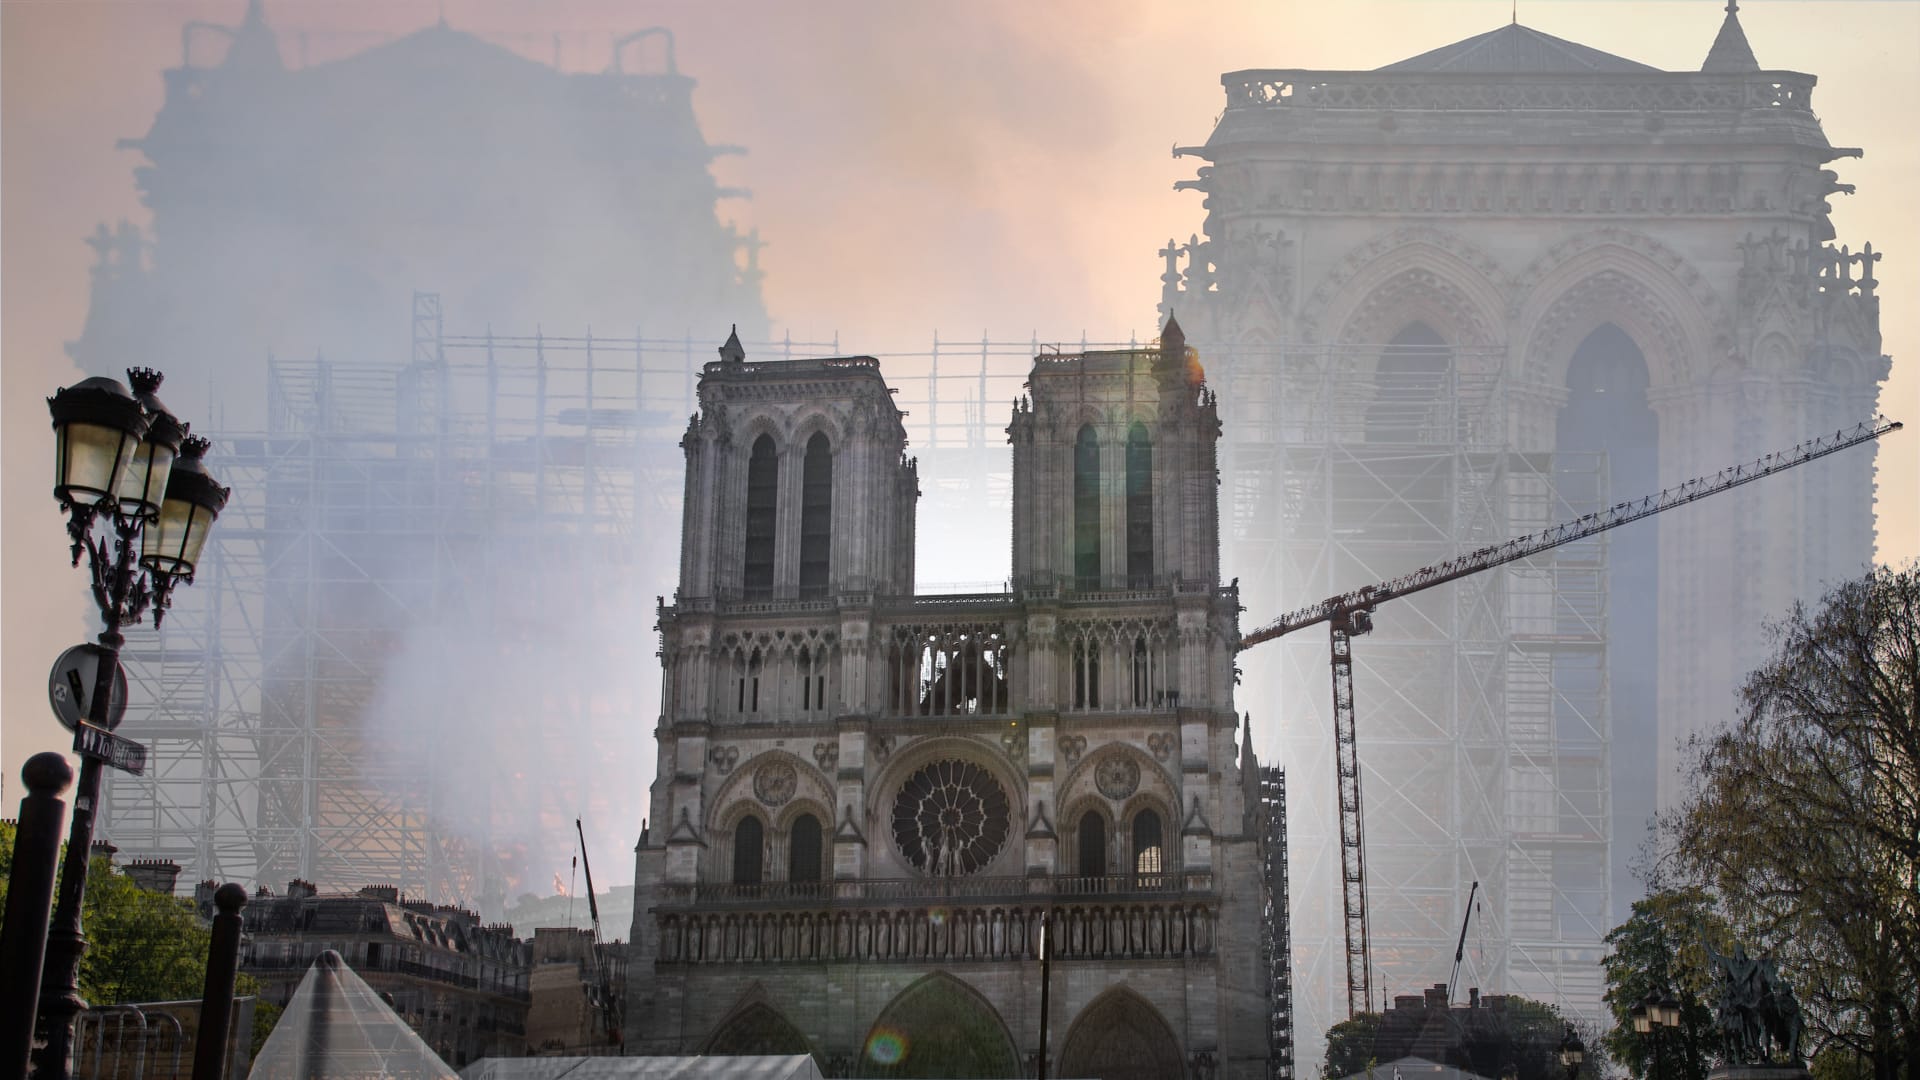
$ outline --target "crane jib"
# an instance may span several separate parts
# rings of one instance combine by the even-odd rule
[[[1240,650],[1308,626],[1327,622],[1331,643],[1336,781],[1338,791],[1349,1018],[1371,1008],[1370,944],[1360,782],[1352,676],[1351,637],[1371,631],[1373,610],[1379,604],[1555,548],[1777,473],[1899,430],[1902,425],[1878,416],[1874,421],[1807,442],[1637,500],[1621,503],[1532,534],[1480,549],[1391,580],[1341,594],[1285,615],[1240,639]],[[1466,927],[1463,919],[1461,943],[1456,950],[1455,978]]]
[[[1857,445],[1869,442],[1904,426],[1881,417],[1850,430],[1842,430],[1707,476],[1696,478],[1653,495],[1629,501],[1496,545],[1489,546],[1384,582],[1332,597],[1285,615],[1245,635],[1238,644],[1241,650],[1300,629],[1372,609],[1379,604],[1553,549],[1744,484]]]

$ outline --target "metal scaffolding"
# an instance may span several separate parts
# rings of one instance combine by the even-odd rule
[[[567,790],[568,776],[505,776],[486,792],[463,790],[472,747],[459,717],[418,715],[459,708],[461,698],[396,692],[395,685],[458,688],[463,665],[515,663],[514,627],[564,604],[566,621],[624,628],[579,659],[588,670],[650,669],[644,631],[654,597],[672,594],[683,478],[680,438],[711,343],[692,338],[446,334],[437,294],[416,294],[406,364],[272,361],[266,429],[214,434],[220,477],[234,489],[195,588],[183,591],[162,630],[132,633],[124,657],[135,690],[124,733],[151,745],[149,774],[114,778],[105,796],[106,827],[124,851],[180,862],[187,879],[241,880],[276,887],[296,878],[343,891],[374,883],[498,916],[517,889],[546,890],[518,868],[535,833],[560,833],[577,812],[637,833],[599,794]],[[1010,462],[995,401],[1012,402],[1039,347],[1036,340],[955,344],[935,336],[929,350],[882,355],[928,481],[923,513],[969,520],[1009,509]],[[619,699],[575,684],[537,694],[527,726],[608,761],[653,710],[630,684]],[[755,358],[837,356],[839,343],[785,340],[747,344]],[[551,816],[544,830],[519,819]]]
[[[1268,1080],[1291,1080],[1294,1076],[1294,1001],[1292,977],[1292,948],[1288,864],[1286,770],[1266,765],[1259,770],[1259,791],[1261,824],[1260,851],[1263,864],[1263,892],[1262,961],[1268,972]]]
[[[1447,971],[1470,880],[1481,880],[1489,895],[1470,948],[1469,980],[1596,1013],[1601,991],[1598,960],[1608,907],[1609,749],[1604,626],[1605,540],[1597,538],[1527,563],[1489,572],[1381,608],[1374,631],[1352,645],[1374,996],[1378,1009],[1395,989],[1413,993]],[[1599,455],[1520,453],[1507,432],[1511,409],[1499,354],[1453,348],[1442,365],[1418,371],[1382,362],[1395,346],[1283,346],[1201,347],[1224,412],[1223,482],[1232,531],[1227,557],[1248,607],[1262,618],[1597,509],[1606,489]],[[1276,721],[1295,806],[1292,865],[1296,895],[1321,899],[1299,909],[1292,926],[1296,1015],[1303,1031],[1319,1032],[1346,1015],[1343,933],[1336,904],[1342,876],[1333,784],[1335,747],[1325,641],[1306,635],[1269,643],[1245,659],[1244,707]]]
[[[464,749],[443,721],[426,740],[369,741],[368,710],[392,707],[390,664],[426,664],[428,682],[474,658],[405,649],[409,628],[513,625],[553,589],[619,616],[628,638],[588,662],[647,667],[636,639],[652,596],[671,594],[683,477],[678,443],[710,342],[680,339],[445,334],[433,296],[420,297],[406,365],[275,362],[268,430],[219,437],[220,468],[235,490],[201,585],[184,591],[162,634],[131,634],[125,656],[136,689],[125,732],[154,746],[150,776],[117,779],[108,796],[108,828],[123,851],[178,860],[190,875],[278,884],[297,876],[337,889],[379,883],[493,914],[523,883],[512,871],[526,823],[496,820],[476,831],[467,807],[438,804]],[[1382,609],[1377,630],[1354,645],[1376,987],[1414,989],[1445,971],[1469,880],[1480,879],[1489,896],[1469,950],[1469,981],[1596,1010],[1607,905],[1610,769],[1605,655],[1605,539],[1599,538]],[[1196,346],[1223,403],[1222,497],[1232,536],[1223,557],[1256,615],[1381,579],[1593,509],[1606,489],[1597,456],[1519,453],[1510,445],[1505,384],[1494,358],[1457,350],[1445,384],[1396,386],[1372,367],[1379,349],[1201,345]],[[921,464],[922,584],[952,584],[1008,518],[1011,460],[1000,428],[1043,338],[932,342],[928,349],[879,353]],[[1281,640],[1247,659],[1242,705],[1273,732],[1260,742],[1291,779],[1290,883],[1299,887],[1290,940],[1295,1032],[1321,1032],[1342,1013],[1332,731],[1323,644]],[[645,726],[651,701],[595,699],[573,689],[532,703],[543,723],[590,755]],[[553,777],[525,776],[480,796],[495,814],[542,810]],[[838,341],[749,343],[759,359],[839,355]],[[532,562],[575,580],[526,580]]]

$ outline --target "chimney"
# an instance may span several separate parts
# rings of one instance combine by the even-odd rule
[[[1424,991],[1424,1005],[1430,1009],[1447,1009],[1447,989],[1445,983],[1437,983]]]
[[[96,838],[92,841],[90,852],[90,858],[105,858],[111,863],[119,849],[108,840]]]
[[[289,881],[286,888],[286,896],[291,899],[299,899],[317,896],[317,887],[312,883],[302,879],[296,878]]]
[[[358,895],[363,898],[382,901],[387,903],[398,904],[400,899],[397,887],[389,885],[365,886],[358,891]]]
[[[1470,987],[1469,992],[1469,1007],[1476,1009],[1480,1007],[1480,992],[1478,987]]]
[[[170,860],[156,859],[134,859],[122,871],[141,889],[166,896],[173,896],[181,868],[178,864]]]

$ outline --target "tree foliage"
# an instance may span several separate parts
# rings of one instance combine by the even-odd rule
[[[1321,1070],[1322,1080],[1333,1080],[1359,1073],[1380,1062],[1374,1055],[1376,1038],[1382,1015],[1374,1012],[1362,1012],[1349,1019],[1336,1023],[1326,1033],[1326,1055]]]
[[[1558,1055],[1569,1024],[1554,1006],[1518,996],[1506,996],[1477,1009],[1456,1007],[1446,1010],[1444,1048],[1438,1051],[1443,1064],[1489,1078],[1523,1080],[1566,1080]],[[1379,1067],[1382,1080],[1391,1077],[1390,1063],[1409,1056],[1431,1056],[1436,1052],[1425,1044],[1435,1018],[1430,1010],[1391,1010],[1384,1014],[1367,1012],[1332,1026],[1327,1033],[1327,1053],[1321,1068],[1323,1080],[1335,1080]],[[1583,1030],[1579,1035],[1590,1051],[1580,1075],[1589,1080],[1599,1075],[1594,1032]]]
[[[1920,563],[1898,570],[1883,568],[1833,589],[1816,612],[1799,605],[1775,630],[1778,651],[1745,685],[1741,715],[1722,732],[1694,741],[1694,789],[1670,823],[1678,864],[1688,876],[1712,886],[1742,937],[1773,953],[1799,993],[1815,1052],[1848,1052],[1871,1063],[1875,1080],[1892,1080],[1920,1069],[1920,703]]]
[[[199,920],[191,901],[143,890],[102,856],[92,859],[82,912],[83,928],[88,944],[80,970],[80,995],[91,1005],[197,1000],[203,996],[210,929]],[[12,863],[16,826],[0,821],[0,909],[4,904]],[[264,1001],[256,1001],[253,1040],[256,1051],[279,1016],[280,1009]],[[236,982],[237,995],[258,995],[258,983],[243,973]]]
[[[1614,1022],[1601,1041],[1609,1057],[1636,1075],[1652,1076],[1656,1041],[1665,1080],[1705,1080],[1718,1036],[1712,1004],[1716,993],[1713,970],[1705,949],[1708,942],[1721,952],[1731,952],[1733,933],[1707,893],[1696,886],[1656,891],[1633,904],[1631,916],[1604,938],[1610,950],[1603,960],[1607,987],[1604,999]],[[1643,1035],[1633,1031],[1630,1013],[1651,994],[1671,995],[1682,1004],[1679,1028],[1660,1028]]]
[[[81,994],[91,1005],[197,999],[203,994],[210,929],[201,923],[190,900],[159,894],[143,889],[126,876],[115,871],[108,859],[97,857],[92,860],[83,910],[83,928],[89,943],[81,965]]]

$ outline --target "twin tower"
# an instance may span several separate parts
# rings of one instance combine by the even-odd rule
[[[874,358],[750,362],[734,338],[704,370],[688,432],[680,590],[660,612],[663,689],[650,822],[638,846],[627,1044],[639,1053],[811,1053],[831,1076],[1025,1076],[1041,1054],[1042,926],[1053,938],[1046,1059],[1055,1076],[1265,1076],[1269,1019],[1254,760],[1238,733],[1232,698],[1238,594],[1218,581],[1217,403],[1172,320],[1148,349],[1038,356],[1010,424],[1013,517],[1010,592],[922,597],[914,593],[917,473],[891,393]]]

